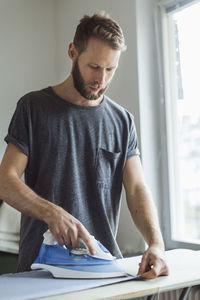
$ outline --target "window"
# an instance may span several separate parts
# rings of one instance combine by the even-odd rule
[[[166,99],[166,123],[168,142],[168,167],[170,194],[170,200],[169,204],[171,220],[170,225],[170,235],[172,241],[181,242],[186,245],[193,244],[200,245],[200,37],[199,33],[200,23],[200,1],[194,3],[180,9],[172,9],[167,15],[167,23],[168,41],[166,45],[168,49],[165,54],[165,67],[167,96]]]

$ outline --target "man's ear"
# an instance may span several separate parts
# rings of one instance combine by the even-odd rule
[[[78,52],[74,44],[75,43],[71,43],[69,44],[68,53],[69,57],[74,61],[77,57],[78,56]]]

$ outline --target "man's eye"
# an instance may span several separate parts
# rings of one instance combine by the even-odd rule
[[[99,67],[97,66],[91,66],[91,68],[95,70],[99,69]]]
[[[111,67],[106,69],[108,70],[106,71],[111,72],[115,72],[116,68],[117,67]]]

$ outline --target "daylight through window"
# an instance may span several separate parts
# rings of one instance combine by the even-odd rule
[[[175,196],[171,204],[173,221],[172,232],[173,238],[177,240],[197,242],[200,243],[200,36],[199,32],[200,24],[200,2],[192,5],[170,15],[170,24],[172,31],[171,39],[172,61],[173,76],[170,78],[176,82],[172,84],[174,91],[174,97],[171,97],[170,107],[168,113],[172,113],[171,138],[173,142],[173,147],[172,147],[174,158],[173,170],[174,174],[174,184]]]

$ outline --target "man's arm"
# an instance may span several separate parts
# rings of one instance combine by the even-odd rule
[[[5,152],[0,168],[0,198],[19,211],[32,217],[43,221],[47,223],[50,230],[60,245],[71,245],[74,247],[78,247],[79,238],[83,239],[87,245],[92,255],[94,252],[93,246],[88,232],[84,226],[75,218],[70,214],[60,207],[39,196],[24,183],[21,179],[22,174],[23,174],[28,162],[28,157],[20,151],[17,147],[10,143],[9,143]]]
[[[149,247],[145,252],[142,258],[139,269],[138,273],[144,278],[154,278],[160,275],[168,275],[169,271],[167,265],[165,261],[165,257],[164,244],[160,228],[156,209],[152,199],[151,193],[145,183],[143,172],[139,156],[133,156],[127,160],[124,170],[123,177],[123,183],[125,188],[128,207],[134,222],[139,230],[142,234]]]

